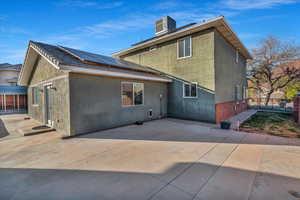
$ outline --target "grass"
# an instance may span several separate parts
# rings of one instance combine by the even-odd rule
[[[294,122],[291,114],[278,113],[266,112],[257,112],[255,115],[241,125],[241,129],[242,131],[259,133],[262,134],[266,134],[284,137],[293,138],[300,138],[300,125]]]

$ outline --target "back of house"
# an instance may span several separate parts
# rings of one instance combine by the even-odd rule
[[[113,54],[113,56],[142,65],[148,66],[186,81],[176,86],[182,88],[182,90],[176,90],[182,94],[174,94],[169,98],[170,106],[168,111],[172,116],[204,121],[219,122],[226,119],[235,114],[245,110],[247,106],[246,97],[246,90],[247,86],[246,75],[246,62],[251,56],[225,19],[221,17],[206,21],[200,24],[192,23],[176,29],[176,21],[169,17],[165,17],[155,22],[155,36],[151,38],[132,45],[132,47]],[[195,84],[200,90],[198,94],[192,91]]]
[[[130,48],[114,54],[114,57],[110,57],[65,47],[30,41],[20,75],[19,84],[28,87],[28,110],[31,117],[54,128],[65,136],[72,136],[130,124],[140,121],[159,119],[163,117],[171,117],[210,122],[219,122],[245,109],[247,105],[245,100],[246,88],[246,59],[251,58],[249,53],[224,19],[220,17],[200,24],[190,24],[176,29],[176,21],[169,17],[156,21],[156,33],[154,37],[136,44]]]

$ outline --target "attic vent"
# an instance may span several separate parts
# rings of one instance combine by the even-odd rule
[[[170,32],[176,29],[176,21],[170,17],[168,16],[166,16],[161,19],[157,20],[155,24],[155,34],[158,35],[159,35]]]

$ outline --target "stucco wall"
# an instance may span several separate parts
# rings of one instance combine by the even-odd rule
[[[52,82],[53,88],[53,102],[52,113],[54,121],[53,127],[58,131],[65,135],[69,135],[70,131],[69,98],[69,80],[67,75],[63,72],[56,69],[45,60],[42,57],[37,63],[33,72],[31,80],[28,89],[28,114],[33,118],[40,122],[45,123],[45,108],[44,85]],[[39,104],[35,105],[32,104],[32,87],[37,87],[40,89],[39,94],[39,100],[40,98]],[[63,76],[56,76],[58,75],[65,75]]]
[[[10,85],[12,84],[8,82],[8,79],[17,78],[18,78],[18,76],[19,72],[15,71],[0,71],[0,85]]]
[[[246,58],[239,53],[239,60],[237,64],[235,60],[236,56],[236,50],[215,30],[215,68],[216,74],[215,72],[216,98],[216,103],[220,103],[229,102],[235,101],[235,86],[238,85],[243,86],[247,86],[246,73]],[[239,90],[242,92],[242,89]]]
[[[179,80],[174,79],[172,83],[168,84],[168,116],[177,118],[194,120],[201,121],[211,122],[215,122],[215,111],[214,96],[214,92],[209,90],[198,87],[197,92],[197,98],[183,98],[183,82]]]
[[[214,30],[207,30],[205,31],[199,32],[192,35],[192,57],[185,58],[181,59],[177,59],[177,39],[163,43],[157,46],[156,50],[149,51],[150,48],[139,51],[133,53],[122,57],[123,59],[137,63],[143,65],[152,67],[161,71],[172,75],[179,78],[192,82],[196,82],[200,85],[211,90],[215,90],[214,71]]]
[[[165,83],[145,81],[96,76],[71,73],[70,76],[70,87],[71,109],[71,119],[72,135],[81,134],[105,129],[119,126],[133,123],[139,120],[149,120],[148,115],[149,108],[153,110],[153,115],[152,119],[158,119],[162,110],[162,116],[166,116],[167,110],[167,84]],[[135,82],[144,83],[144,105],[126,107],[122,107],[121,102],[121,81]],[[160,94],[162,94],[162,100],[160,104]]]
[[[65,75],[66,73],[60,70],[58,70],[50,64],[47,60],[40,56],[38,56],[37,61],[35,64],[32,74],[29,81],[29,85],[35,84],[61,75]]]

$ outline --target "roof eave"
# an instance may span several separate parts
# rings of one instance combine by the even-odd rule
[[[154,45],[158,44],[182,37],[193,33],[206,30],[210,28],[217,28],[218,23],[220,23],[226,27],[227,31],[229,31],[233,37],[240,45],[241,51],[246,58],[248,59],[252,59],[251,55],[230,26],[226,21],[223,16],[221,16],[203,23],[201,24],[196,25],[178,32],[172,33],[169,34],[153,40],[140,44],[132,47],[112,54],[112,56],[122,56],[148,47]]]

